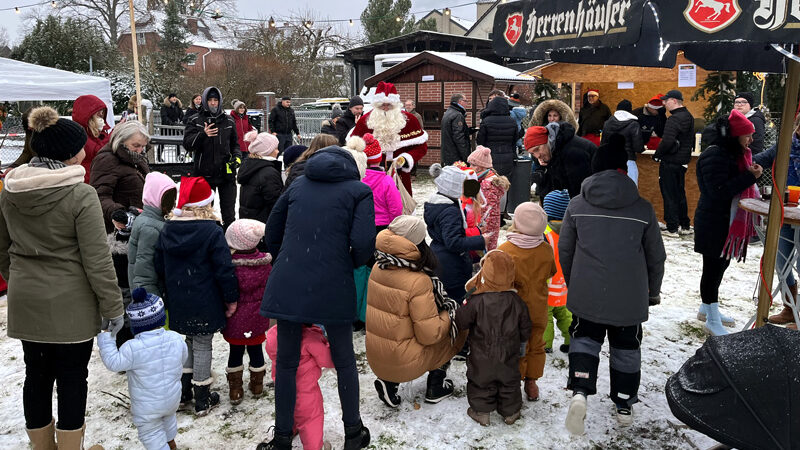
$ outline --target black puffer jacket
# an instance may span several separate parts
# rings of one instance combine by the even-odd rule
[[[280,134],[289,134],[293,132],[298,135],[300,135],[294,111],[291,107],[286,108],[280,103],[271,110],[268,120],[270,131]]]
[[[220,107],[216,113],[211,113],[207,101],[209,92],[215,90],[220,97],[219,105],[223,104],[221,93],[216,87],[209,87],[202,93],[202,110],[188,121],[185,130],[183,142],[186,149],[194,153],[194,176],[202,176],[210,179],[215,182],[219,182],[224,179],[236,177],[234,172],[228,173],[227,164],[235,157],[241,158],[241,153],[235,128],[234,120]],[[217,136],[211,137],[207,136],[203,128],[206,123],[214,124],[218,131]]]
[[[686,107],[681,107],[672,111],[670,116],[666,122],[662,139],[653,157],[664,163],[682,165],[688,164],[691,159],[691,154],[695,145],[694,118]]]
[[[628,155],[628,160],[635,161],[637,153],[642,153],[644,150],[644,144],[642,138],[641,128],[636,116],[626,111],[616,111],[608,121],[604,125],[602,134],[601,145],[608,143],[612,135],[619,134],[625,138],[625,148]]]
[[[283,189],[281,170],[282,166],[281,162],[273,158],[269,159],[246,158],[238,171],[237,181],[241,185],[239,200],[239,218],[254,219],[266,223],[273,206],[277,201]]]
[[[470,152],[469,130],[466,120],[466,112],[461,106],[456,103],[452,103],[442,117],[441,133],[441,160],[443,166],[450,165],[457,161],[461,161],[466,162]]]
[[[356,121],[355,115],[351,111],[350,109],[346,109],[342,114],[337,121],[335,128],[335,135],[338,137],[340,146],[344,146],[346,142],[346,138],[349,131],[355,127]]]
[[[179,99],[176,99],[176,103],[172,104],[169,100],[169,98],[165,98],[161,108],[161,121],[162,125],[182,125],[182,120],[184,116],[181,103]]]
[[[754,154],[760,153],[764,150],[765,142],[766,118],[762,112],[758,110],[748,117],[755,127],[755,131],[752,137],[753,141],[750,146],[751,152]]]
[[[513,171],[513,163],[516,152],[516,142],[521,137],[515,119],[511,117],[507,100],[501,97],[496,97],[490,101],[485,110],[487,115],[481,122],[476,142],[491,149],[493,168],[500,175],[507,176]]]
[[[339,137],[338,136],[335,124],[334,125],[330,119],[325,119],[321,124],[321,129],[320,134],[327,134],[335,136]]]
[[[576,136],[574,128],[570,124],[563,122],[559,122],[554,149],[551,149],[551,159],[547,166],[539,166],[534,177],[541,180],[541,187],[536,191],[541,197],[554,190],[567,189],[571,198],[579,195],[582,181],[592,175],[591,162],[598,147],[586,139]],[[553,123],[548,127],[555,127]]]

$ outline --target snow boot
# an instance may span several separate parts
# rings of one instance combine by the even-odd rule
[[[528,401],[539,401],[539,389],[535,379],[526,378],[524,381],[524,390]]]
[[[425,402],[430,403],[438,403],[453,394],[454,389],[452,380],[446,378],[446,371],[437,368],[436,370],[430,371],[427,380],[427,387],[425,397]]]
[[[267,442],[262,442],[257,445],[257,450],[291,450],[293,437],[292,435],[286,436],[275,434],[271,440]]]
[[[576,391],[573,396],[566,416],[565,425],[569,432],[574,435],[582,435],[585,430],[585,422],[584,424],[587,408],[587,402],[585,394]]]
[[[569,352],[570,344],[562,344],[561,346],[560,344],[559,350],[563,353],[568,354]]]
[[[182,386],[180,399],[179,410],[184,410],[188,408],[193,399],[192,382],[193,373],[190,371],[188,372],[184,372],[181,377],[181,386]]]
[[[44,427],[33,429],[26,429],[27,434],[28,436],[33,450],[57,450],[55,439],[55,422],[52,418],[50,423]]]
[[[633,408],[628,406],[622,405],[616,405],[616,417],[618,422],[620,426],[627,427],[632,425],[633,421]]]
[[[243,366],[239,366],[232,368],[230,367],[226,368],[226,375],[229,387],[229,398],[232,405],[239,405],[243,400],[244,391],[242,378],[243,374]]]
[[[345,425],[345,437],[344,450],[359,450],[367,447],[370,442],[370,433],[367,427],[364,426],[362,422],[357,425],[349,427]]]
[[[697,319],[701,321],[705,322],[707,317],[707,306],[705,303],[701,303],[700,307],[697,314]],[[720,318],[723,325],[729,327],[735,327],[735,319],[725,315],[720,312]]]
[[[512,425],[521,417],[521,413],[522,412],[518,411],[513,414],[504,418],[504,422],[508,425]]]
[[[85,423],[82,427],[76,430],[63,430],[55,429],[56,434],[57,446],[58,450],[84,450],[83,443],[84,445]],[[104,450],[102,446],[98,445],[94,445],[87,450]]]
[[[476,411],[470,407],[469,407],[466,414],[476,422],[482,426],[490,426],[490,413],[481,413]]]
[[[213,379],[214,378],[210,378],[201,382],[193,382],[194,386],[193,386],[195,401],[195,417],[201,417],[206,416],[211,410],[220,404],[220,397],[218,393],[210,391],[210,385]]]
[[[798,330],[797,324],[795,323],[791,323],[786,326],[786,329],[794,330]]]
[[[719,305],[717,301],[706,305],[707,318],[704,326],[707,332],[714,336],[720,336],[729,334],[722,324],[718,307]]]
[[[261,367],[257,368],[249,367],[250,376],[250,380],[248,384],[248,388],[252,395],[257,398],[263,395],[264,389],[264,378],[266,370],[266,364]]]
[[[380,399],[383,403],[392,408],[396,408],[400,406],[402,400],[397,393],[399,384],[378,379],[376,379],[374,384]]]
[[[788,299],[787,299],[782,310],[778,314],[772,315],[768,318],[769,323],[780,325],[790,323],[794,321],[794,318],[792,310],[788,305]],[[796,283],[795,285],[789,287],[790,292],[795,303],[797,301],[798,287]]]
[[[468,340],[467,340],[462,348],[452,359],[455,361],[466,361],[467,358],[469,354],[469,344]]]
[[[177,448],[177,446],[174,440],[175,439],[171,440],[167,443],[167,444],[170,450],[176,450]]]

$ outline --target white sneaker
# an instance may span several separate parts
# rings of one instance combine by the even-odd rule
[[[665,230],[664,232],[663,230],[663,235],[667,237],[678,238],[681,236],[679,232],[680,231],[671,231]]]
[[[584,422],[587,408],[587,404],[586,395],[579,393],[573,395],[566,417],[565,426],[569,432],[574,435],[582,435],[585,431],[585,426]]]
[[[618,407],[616,409],[616,417],[618,422],[620,426],[627,427],[632,425],[633,421],[633,407],[626,408],[622,408]]]
[[[681,236],[693,234],[693,230],[690,226],[690,228],[681,228],[678,230],[678,234]]]

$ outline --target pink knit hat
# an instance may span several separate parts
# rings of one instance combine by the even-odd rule
[[[728,119],[731,131],[731,136],[736,137],[754,133],[755,129],[753,123],[739,111],[734,109],[731,112]]]
[[[267,156],[274,152],[278,148],[279,142],[276,136],[275,136],[270,133],[258,133],[254,130],[245,134],[244,139],[245,141],[250,142],[248,149],[250,153],[260,156]]]
[[[478,166],[486,168],[490,168],[493,167],[493,163],[491,155],[491,150],[484,146],[478,145],[474,151],[469,155],[467,161],[470,165],[474,166]]]
[[[547,215],[538,203],[530,202],[526,202],[521,204],[515,209],[513,219],[513,228],[520,233],[530,236],[538,236],[544,233],[547,223]]]
[[[251,250],[257,247],[259,243],[265,234],[265,223],[251,219],[237,219],[228,228],[225,233],[226,240],[230,249],[241,251]]]
[[[172,180],[169,176],[159,172],[151,172],[146,175],[142,198],[143,204],[159,209],[161,209],[161,202],[164,193],[171,189],[176,189],[177,185]]]

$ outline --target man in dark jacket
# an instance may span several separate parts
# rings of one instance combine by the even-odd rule
[[[451,165],[457,161],[466,161],[470,153],[469,129],[466,120],[466,108],[467,100],[463,94],[455,94],[451,97],[449,109],[443,114],[441,129],[441,160],[443,166]]]
[[[602,135],[601,144],[605,144],[609,142],[611,136],[617,134],[622,136],[625,140],[625,149],[628,157],[627,168],[628,175],[638,186],[638,168],[636,165],[636,154],[644,152],[644,145],[640,126],[636,116],[631,113],[632,105],[630,101],[626,100],[620,101],[614,114],[604,125]]]
[[[567,306],[573,315],[569,356],[569,386],[574,392],[566,419],[566,427],[573,434],[583,434],[587,395],[595,395],[600,352],[607,332],[610,346],[610,397],[615,404],[619,423],[625,427],[633,422],[632,405],[636,403],[641,370],[641,355],[642,323],[648,320],[648,307],[659,303],[666,256],[656,216],[652,205],[641,197],[636,186],[625,173],[627,156],[623,146],[616,138],[614,144],[601,145],[595,158],[596,173],[584,182],[579,196],[572,199],[564,216],[558,247],[560,263],[569,292]]]
[[[356,122],[360,119],[363,114],[364,102],[359,96],[355,96],[350,99],[347,110],[342,113],[341,117],[337,120],[335,129],[337,137],[338,137],[340,146],[345,146],[347,135],[355,126]]]
[[[539,161],[540,167],[535,170],[534,178],[537,182],[537,194],[543,198],[550,191],[567,189],[571,198],[579,195],[582,181],[591,175],[591,162],[597,147],[591,142],[575,135],[575,129],[567,122],[553,122],[544,127],[538,126],[530,127],[526,132],[524,140],[524,146],[529,153]]]
[[[589,89],[586,95],[586,101],[580,111],[579,116],[579,123],[578,136],[586,138],[596,145],[600,144],[600,134],[605,123],[611,116],[611,112],[608,106],[601,101],[599,91],[595,89]]]
[[[664,129],[666,122],[666,111],[663,105],[660,94],[650,99],[645,105],[632,111],[633,115],[636,116],[642,131],[642,139],[645,145],[649,144],[651,138],[655,137],[658,138],[651,149],[655,150],[657,143],[663,135]]]
[[[299,136],[300,135],[294,111],[291,107],[291,97],[282,97],[281,101],[271,110],[268,120],[269,127],[269,131],[279,139],[279,151],[283,151],[287,147],[292,145],[292,132]]]
[[[685,191],[685,176],[695,144],[694,118],[683,104],[683,96],[679,90],[670,90],[662,99],[666,108],[671,114],[666,123],[662,139],[653,157],[656,161],[660,161],[659,168],[659,183],[664,205],[664,217],[669,235],[674,236],[691,233],[687,202]]]
[[[499,174],[510,178],[513,171],[514,160],[516,153],[516,142],[521,137],[515,119],[511,117],[508,102],[505,98],[498,96],[489,102],[485,110],[486,114],[481,123],[476,142],[491,149],[493,168]]]
[[[175,93],[170,93],[164,100],[161,110],[161,121],[162,125],[182,125],[183,114],[182,105],[180,101]]]
[[[765,142],[766,118],[759,109],[755,109],[755,96],[750,92],[742,92],[737,94],[734,103],[734,108],[740,112],[748,118],[755,128],[755,132],[752,137],[753,140],[749,148],[750,148],[753,155],[757,154],[763,151]]]
[[[222,100],[221,93],[217,87],[207,87],[202,95],[202,110],[188,121],[185,129],[183,143],[188,152],[193,152],[194,165],[193,176],[200,176],[204,177],[213,190],[217,189],[219,196],[223,225],[226,229],[235,219],[235,209],[237,193],[236,182],[236,170],[241,163],[241,153],[233,119],[221,109]]]

